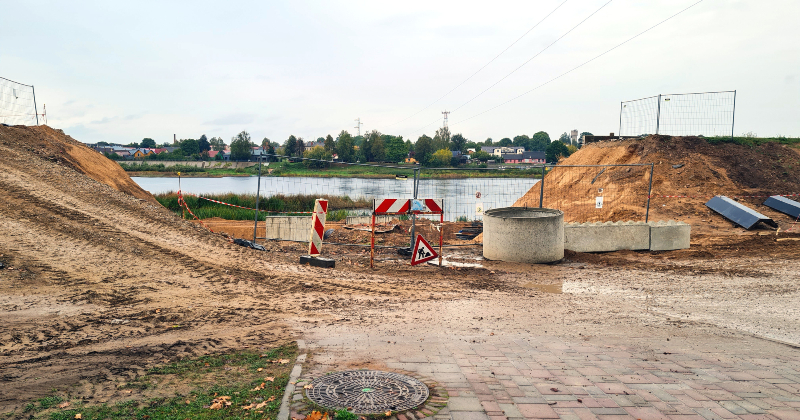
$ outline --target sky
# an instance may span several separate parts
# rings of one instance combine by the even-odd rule
[[[698,0],[603,0],[338,2],[334,1],[209,2],[205,1],[75,1],[3,1],[0,17],[0,77],[35,86],[39,111],[46,104],[48,124],[84,142],[131,143],[149,137],[162,144],[176,138],[220,137],[227,141],[244,129],[257,144],[265,137],[282,144],[289,135],[312,139],[346,130],[355,135],[356,117],[364,123],[360,131],[374,130],[416,140],[421,134],[433,135],[448,110],[450,131],[476,141],[547,131],[553,139],[572,129],[601,135],[620,131],[620,102],[660,94],[737,90],[734,132],[800,137],[800,6],[796,0],[705,0],[633,40],[570,72],[575,68],[689,6]]]

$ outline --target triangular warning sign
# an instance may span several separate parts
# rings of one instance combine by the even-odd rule
[[[411,264],[412,266],[423,263],[438,257],[438,254],[433,248],[421,235],[417,235],[417,237],[412,256]]]

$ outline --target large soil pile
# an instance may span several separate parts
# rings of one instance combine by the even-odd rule
[[[114,161],[110,160],[78,141],[58,130],[45,126],[18,126],[12,127],[0,126],[0,146],[24,150],[44,159],[61,164],[76,170],[96,180],[135,197],[157,203],[154,197],[133,181],[123,169]]]
[[[672,219],[690,222],[694,227],[730,230],[731,224],[705,207],[704,202],[716,195],[736,196],[739,201],[771,217],[783,226],[788,226],[793,220],[762,205],[765,195],[800,193],[800,154],[792,148],[776,143],[769,143],[753,148],[732,144],[709,144],[704,138],[692,137],[649,136],[643,139],[593,143],[585,146],[570,157],[559,162],[559,166],[574,165],[604,165],[654,163],[650,220]],[[646,208],[650,167],[610,167],[601,172],[602,168],[592,167],[557,167],[547,175],[544,184],[544,206],[563,209],[566,221],[643,220]],[[538,184],[516,202],[514,206],[539,206],[540,189]],[[602,209],[596,209],[596,199],[602,195],[605,201]]]

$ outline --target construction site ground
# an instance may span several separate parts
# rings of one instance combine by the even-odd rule
[[[272,346],[302,338],[310,352],[302,370],[307,377],[348,368],[375,368],[419,373],[441,383],[449,393],[449,405],[435,416],[456,419],[521,418],[800,418],[800,293],[800,234],[763,228],[748,232],[728,224],[726,230],[693,235],[691,249],[663,252],[567,253],[564,260],[553,264],[532,265],[482,260],[480,244],[445,249],[446,268],[428,264],[412,267],[392,249],[378,249],[375,269],[369,268],[369,248],[334,245],[323,248],[323,255],[337,261],[335,270],[298,265],[308,244],[268,241],[266,253],[234,245],[227,237],[175,216],[139,191],[136,197],[107,185],[38,139],[48,138],[64,150],[77,146],[49,127],[0,128],[0,260],[6,267],[0,271],[0,412],[23,418],[22,407],[33,400],[59,392],[95,405],[141,398],[143,392],[120,387],[150,367],[186,357],[252,347]],[[401,243],[408,233],[393,232]]]

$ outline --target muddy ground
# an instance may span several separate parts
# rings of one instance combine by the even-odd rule
[[[268,241],[266,253],[235,246],[226,237],[179,218],[148,200],[132,197],[84,175],[59,160],[36,160],[23,148],[0,145],[0,261],[5,267],[0,272],[0,413],[18,410],[31,400],[64,391],[91,403],[113,402],[137,397],[118,386],[153,365],[183,357],[243,348],[273,346],[310,334],[333,334],[338,328],[400,334],[432,333],[460,336],[509,333],[604,338],[624,341],[676,337],[691,343],[742,338],[800,346],[800,300],[798,294],[800,235],[769,230],[750,232],[733,229],[726,235],[696,235],[690,250],[662,252],[567,253],[565,260],[554,264],[532,265],[483,261],[479,245],[445,249],[446,261],[463,265],[412,267],[392,249],[379,249],[374,270],[369,268],[369,251],[362,247],[326,246],[323,254],[336,260],[336,269],[305,268],[297,263],[307,244]]]

